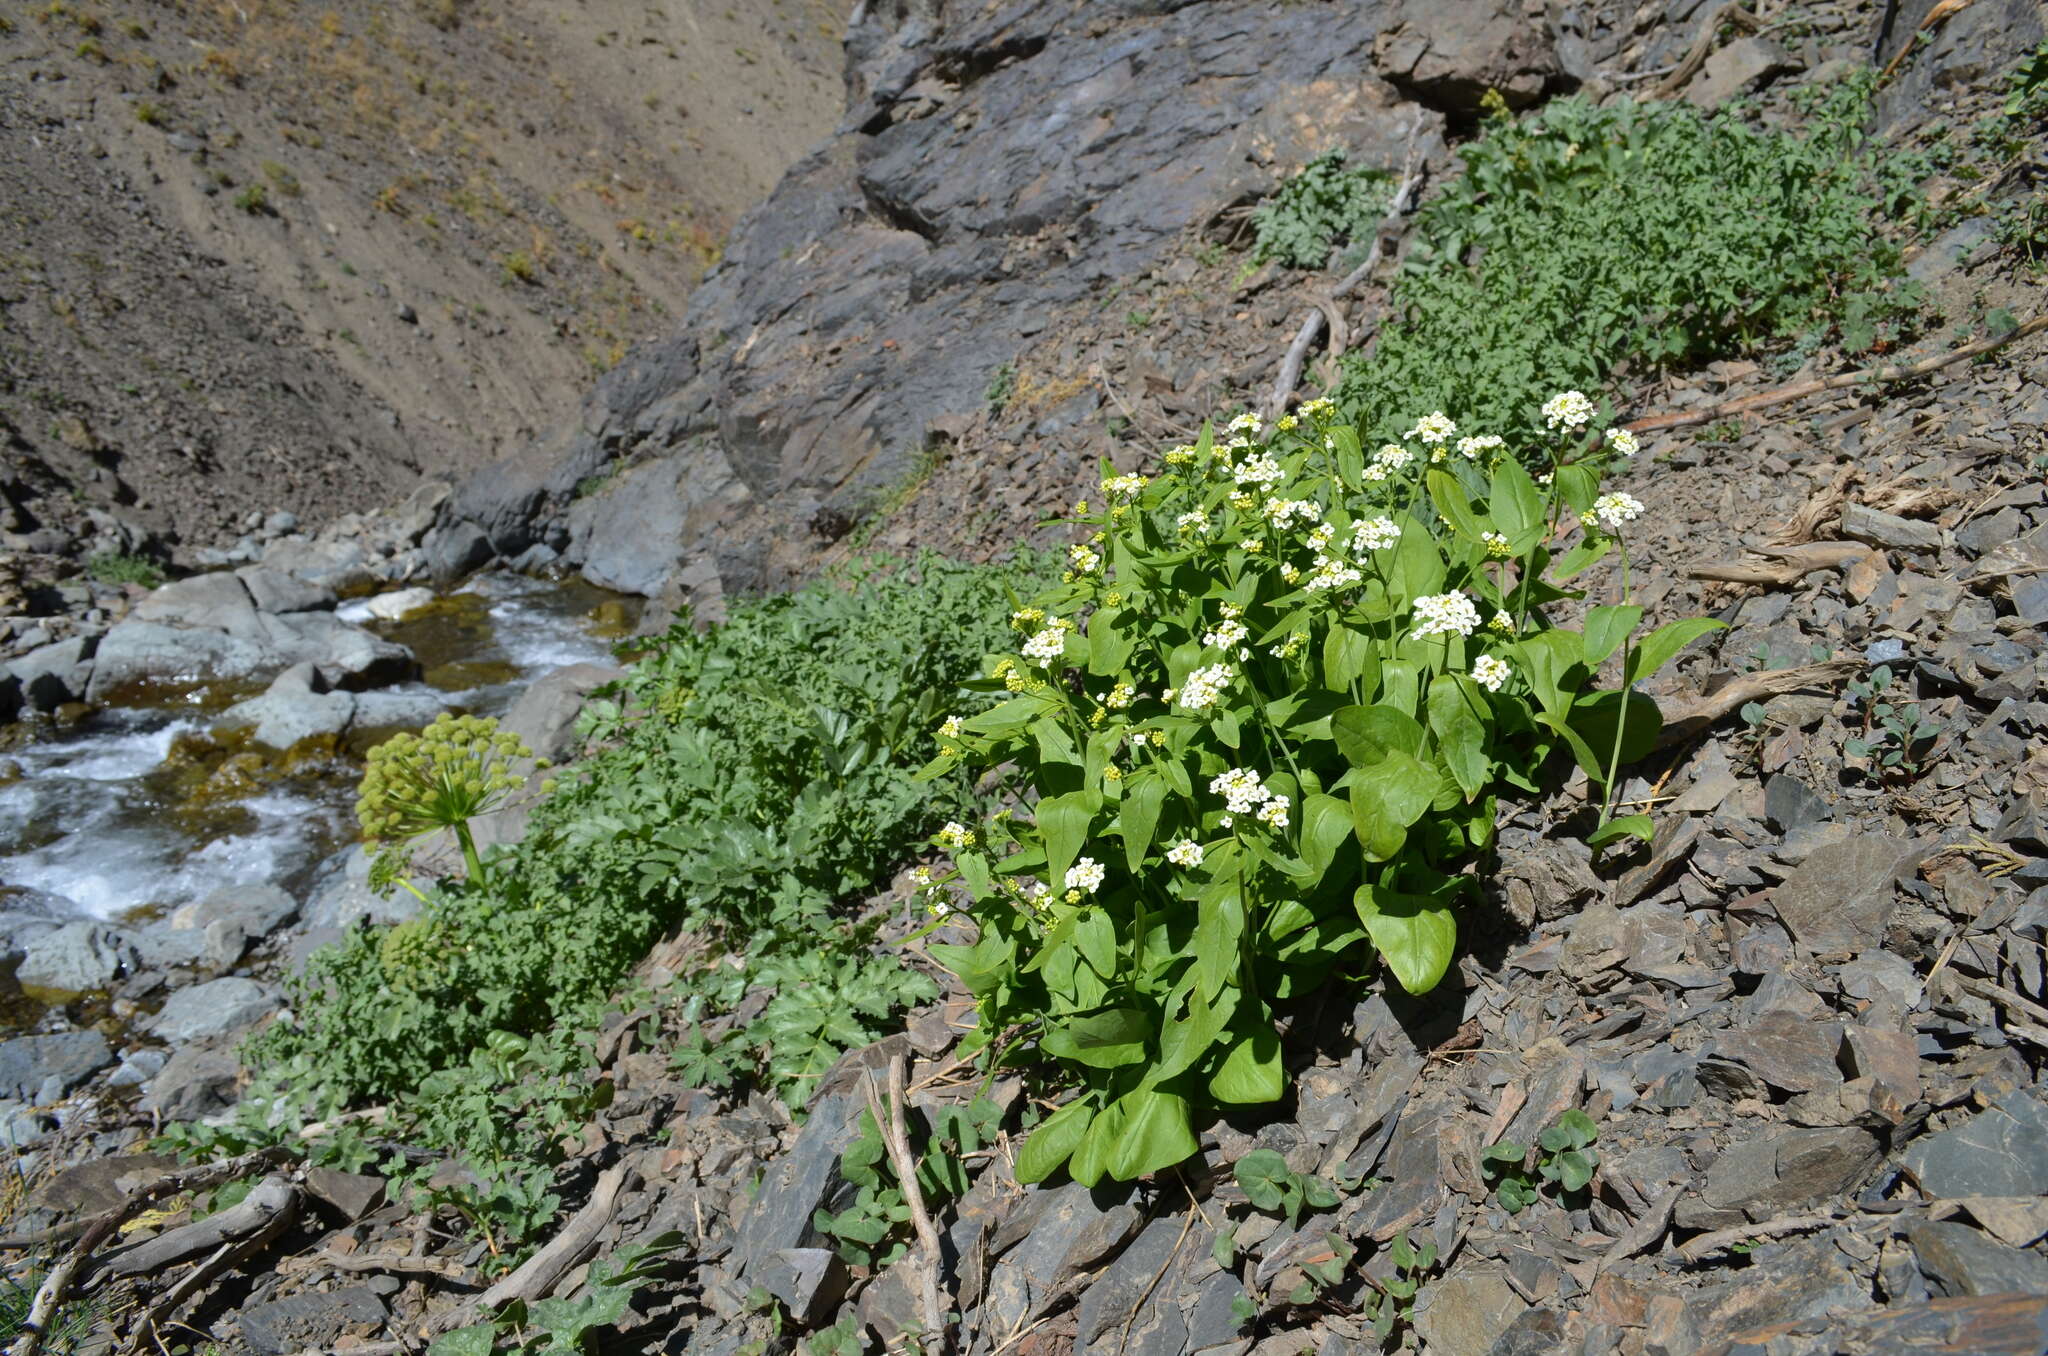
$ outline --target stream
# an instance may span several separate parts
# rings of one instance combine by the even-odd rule
[[[116,921],[151,918],[236,884],[271,883],[301,899],[355,832],[352,801],[360,765],[352,755],[272,760],[216,742],[209,733],[224,703],[216,693],[204,703],[99,710],[67,729],[55,730],[10,751],[0,787],[0,910]],[[495,571],[478,577],[399,622],[373,621],[363,599],[342,605],[338,615],[411,647],[424,668],[424,681],[409,690],[436,690],[455,710],[502,716],[530,681],[564,664],[613,662],[609,645],[629,631],[634,616],[624,600],[576,580],[551,582]]]

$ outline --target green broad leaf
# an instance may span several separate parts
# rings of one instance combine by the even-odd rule
[[[1448,906],[1429,896],[1411,895],[1364,884],[1353,897],[1359,916],[1380,955],[1407,993],[1420,994],[1428,992],[1439,982],[1455,955],[1457,928],[1454,914]]]
[[[427,1349],[428,1356],[495,1356],[497,1324],[485,1323],[451,1331],[435,1339]]]
[[[1227,709],[1222,709],[1217,712],[1211,722],[1211,727],[1217,739],[1227,748],[1234,750],[1239,749],[1241,737],[1240,723],[1234,711]]]
[[[1099,786],[1105,769],[1110,763],[1123,738],[1122,732],[1114,729],[1102,729],[1094,732],[1088,738],[1084,754],[1084,784],[1090,787]]]
[[[1225,1225],[1219,1232],[1212,1246],[1212,1256],[1220,1270],[1229,1271],[1233,1269],[1236,1261],[1235,1226]]]
[[[1319,878],[1327,871],[1344,841],[1353,831],[1353,815],[1349,804],[1335,797],[1318,793],[1308,796],[1302,808],[1300,847],[1303,862]]]
[[[1594,782],[1604,784],[1606,774],[1603,756],[1563,717],[1547,711],[1537,713],[1538,721],[1558,734],[1563,738],[1581,768]]]
[[[1554,629],[1530,635],[1513,646],[1522,670],[1543,710],[1560,716],[1569,711],[1578,685],[1573,679],[1572,671],[1582,665],[1584,658],[1584,639],[1578,633]]]
[[[1288,1189],[1296,1178],[1281,1153],[1268,1149],[1255,1149],[1241,1157],[1232,1168],[1235,1179],[1251,1206],[1262,1211],[1277,1211],[1284,1205]]]
[[[1551,1128],[1563,1135],[1569,1147],[1583,1148],[1596,1142],[1598,1138],[1598,1123],[1583,1110],[1575,1107],[1563,1112]]]
[[[1662,725],[1661,712],[1653,699],[1642,693],[1628,692],[1625,709],[1621,692],[1609,690],[1593,693],[1580,699],[1573,707],[1569,720],[1570,726],[1599,756],[1598,771],[1588,768],[1588,774],[1604,784],[1606,775],[1605,760],[1611,757],[1615,745],[1617,726],[1621,727],[1620,767],[1625,767],[1654,751]]]
[[[1092,1188],[1100,1181],[1123,1133],[1129,1110],[1121,1099],[1109,1103],[1093,1116],[1068,1160],[1069,1175],[1081,1185]]]
[[[1596,666],[1622,646],[1627,637],[1642,620],[1643,610],[1639,605],[1597,606],[1587,610],[1584,628],[1584,662],[1590,667]]]
[[[1559,1154],[1555,1161],[1557,1179],[1564,1190],[1570,1192],[1582,1191],[1590,1184],[1598,1163],[1582,1150],[1572,1149]]]
[[[941,754],[920,767],[910,778],[913,783],[927,783],[956,770],[960,765],[960,759],[950,754]]]
[[[1041,800],[1036,809],[1036,821],[1045,842],[1050,884],[1056,894],[1061,889],[1067,871],[1079,856],[1086,841],[1099,798],[1095,793],[1083,790]]]
[[[1408,754],[1389,749],[1377,764],[1354,771],[1350,795],[1354,831],[1369,861],[1386,861],[1398,853],[1406,839],[1406,831],[1429,809],[1441,785],[1441,777],[1433,767]]]
[[[1430,497],[1443,521],[1454,530],[1472,542],[1478,542],[1483,531],[1464,488],[1454,476],[1441,469],[1432,468],[1427,471],[1425,479]]]
[[[1146,1043],[1153,1033],[1152,1025],[1143,1012],[1132,1008],[1118,1008],[1086,1016],[1050,1020],[1040,1043],[1048,1053],[1095,1068],[1115,1068],[1143,1061],[1146,1056]]]
[[[1224,1031],[1237,1005],[1237,989],[1227,987],[1212,1001],[1204,997],[1195,984],[1195,977],[1191,972],[1175,988],[1165,1007],[1166,1018],[1160,1036],[1160,1057],[1146,1072],[1145,1085],[1156,1086],[1178,1076],[1208,1054]],[[1188,1010],[1184,1018],[1174,1018],[1184,1001]]]
[[[1148,768],[1134,773],[1126,779],[1115,828],[1124,842],[1127,865],[1133,875],[1138,875],[1155,840],[1157,827],[1168,789],[1164,780]]]
[[[1087,660],[1088,671],[1096,677],[1112,677],[1122,671],[1137,643],[1137,634],[1132,628],[1120,626],[1108,609],[1100,609],[1092,615],[1088,628],[1089,646]]]
[[[1648,814],[1634,814],[1609,820],[1603,823],[1585,839],[1587,846],[1596,849],[1626,837],[1633,837],[1649,843],[1654,837],[1654,826]]]
[[[1084,767],[1084,760],[1063,725],[1048,716],[1040,719],[1031,726],[1031,734],[1036,742],[1042,763],[1068,765],[1076,767]]]
[[[1709,618],[1689,618],[1667,624],[1649,633],[1629,654],[1624,683],[1631,685],[1656,673],[1690,643],[1716,630],[1725,629],[1725,623]]]
[[[1554,474],[1554,487],[1575,516],[1591,510],[1600,488],[1598,471],[1588,464],[1579,463],[1559,468]]]
[[[1488,510],[1499,531],[1508,538],[1512,549],[1517,556],[1523,556],[1542,539],[1545,526],[1543,498],[1541,492],[1521,465],[1512,458],[1505,458],[1494,475],[1489,494]]]
[[[1527,1146],[1523,1143],[1502,1140],[1482,1150],[1482,1171],[1493,1175],[1509,1167],[1519,1167],[1527,1157]]]
[[[1008,981],[1016,967],[1016,941],[990,928],[972,945],[933,943],[926,948],[933,959],[951,971],[968,991],[980,995],[990,993]]]
[[[1092,906],[1083,909],[1076,915],[1074,933],[1075,943],[1083,958],[1104,979],[1114,978],[1117,973],[1117,945],[1114,925],[1104,909]]]
[[[1557,560],[1547,576],[1553,583],[1562,584],[1574,578],[1597,563],[1612,551],[1614,544],[1611,538],[1602,536],[1582,540]]]
[[[1364,458],[1357,431],[1348,425],[1333,429],[1330,436],[1334,444],[1335,464],[1338,479],[1345,486],[1355,488],[1363,485]]]
[[[1402,712],[1415,712],[1419,707],[1421,666],[1411,660],[1389,660],[1380,664],[1380,682],[1379,703]],[[1429,644],[1433,660],[1441,651],[1442,643],[1435,641],[1427,642],[1415,641],[1412,645]]]
[[[1199,1145],[1190,1123],[1189,1105],[1184,1097],[1154,1089],[1139,1089],[1118,1100],[1125,1108],[1125,1122],[1107,1164],[1110,1174],[1118,1180],[1128,1181],[1175,1165],[1198,1153]]]
[[[1202,893],[1198,900],[1198,917],[1194,936],[1195,970],[1201,995],[1212,1000],[1236,975],[1239,962],[1239,943],[1245,924],[1243,902],[1234,876],[1219,876]]]
[[[1414,755],[1422,750],[1425,731],[1412,715],[1388,705],[1347,706],[1332,715],[1331,729],[1339,750],[1355,769],[1378,764],[1391,751]]]
[[[1083,1096],[1061,1107],[1034,1129],[1017,1155],[1015,1167],[1016,1177],[1020,1183],[1029,1184],[1042,1181],[1069,1159],[1088,1131],[1095,1111]]]
[[[1032,722],[1045,714],[1045,705],[1039,698],[1019,695],[1004,702],[963,722],[963,729],[974,734],[998,738],[1013,736],[1027,728]]]
[[[1428,715],[1430,726],[1437,738],[1438,756],[1467,802],[1479,796],[1491,780],[1491,763],[1486,752],[1487,718],[1492,714],[1484,693],[1466,674],[1446,674],[1435,679],[1429,688]]]
[[[1392,559],[1385,566],[1388,591],[1400,602],[1403,613],[1416,597],[1442,592],[1445,580],[1445,564],[1433,534],[1411,515],[1403,514],[1396,519],[1402,533],[1390,552]]]
[[[1325,639],[1322,658],[1324,686],[1335,693],[1349,692],[1368,672],[1378,646],[1371,636],[1341,624],[1332,625]]]
[[[1265,716],[1268,722],[1298,739],[1326,739],[1330,737],[1330,718],[1348,704],[1348,695],[1341,693],[1314,688],[1292,693],[1268,703],[1265,709]]]
[[[993,881],[986,857],[979,852],[963,851],[956,855],[955,862],[962,879],[977,898],[986,898],[995,893]]]
[[[1284,1094],[1287,1086],[1278,1037],[1271,1029],[1262,1027],[1240,1038],[1232,1047],[1208,1083],[1209,1092],[1217,1101],[1227,1104],[1252,1104],[1278,1101]]]

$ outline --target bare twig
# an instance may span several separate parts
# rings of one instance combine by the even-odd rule
[[[1411,199],[1423,179],[1417,166],[1412,133],[1401,180],[1364,260],[1327,293],[1317,298],[1308,314],[1304,316],[1295,337],[1285,355],[1275,384],[1268,396],[1265,413],[1268,419],[1278,416],[1298,385],[1308,352],[1320,334],[1339,301],[1363,283],[1380,263],[1389,237],[1411,205]],[[1341,353],[1345,337],[1332,346],[1333,353]]]
[[[1871,548],[1860,543],[1817,543],[1802,546],[1782,548],[1758,548],[1758,553],[1773,558],[1776,564],[1756,565],[1738,562],[1717,562],[1687,567],[1687,578],[1763,586],[1785,586],[1810,573],[1840,568],[1871,554]]]
[[[434,1276],[465,1283],[474,1279],[470,1270],[452,1259],[427,1256],[403,1256],[387,1252],[344,1254],[325,1250],[304,1257],[292,1259],[278,1269],[296,1274],[326,1268],[347,1273],[381,1273]]]
[[[1880,82],[1888,82],[1898,68],[1919,45],[1917,40],[1920,33],[1928,31],[1969,6],[1975,0],[1938,0],[1916,29],[1881,73]]]
[[[1775,1237],[1785,1234],[1830,1227],[1840,1219],[1835,1214],[1812,1214],[1783,1216],[1752,1225],[1745,1225],[1703,1234],[1679,1246],[1677,1250],[1686,1261],[1695,1262],[1712,1253],[1736,1244]]]
[[[942,1260],[939,1241],[917,1178],[917,1161],[910,1148],[905,1111],[905,1058],[899,1053],[892,1056],[887,1067],[889,1105],[884,1110],[871,1071],[863,1083],[867,1103],[899,1181],[919,1244],[919,1256],[911,1263],[919,1290],[925,1326],[925,1345],[928,1352],[941,1353],[947,1348],[946,1312],[940,1296],[938,1276]]]
[[[1686,54],[1664,79],[1651,89],[1645,97],[1654,100],[1669,98],[1685,85],[1705,61],[1723,24],[1732,24],[1754,34],[1759,29],[1759,21],[1736,0],[1731,0],[1710,16],[1698,31]]]
[[[1743,675],[1712,694],[1697,700],[1668,717],[1657,742],[1660,747],[1692,737],[1723,716],[1758,698],[1816,687],[1831,687],[1857,673],[1862,666],[1856,660],[1833,660],[1824,663],[1789,669]]]
[[[1627,424],[1628,429],[1638,433],[1698,425],[1830,391],[1863,384],[1905,381],[1924,376],[1960,361],[1970,359],[2048,329],[2048,314],[2033,318],[2002,335],[1973,342],[1946,353],[1905,364],[1887,364],[1754,394],[1703,409],[1649,416]]]
[[[129,1337],[129,1351],[139,1353],[146,1338],[162,1343],[157,1331],[205,1284],[219,1274],[234,1269],[269,1245],[299,1217],[303,1193],[277,1178],[268,1179],[244,1201],[253,1200],[274,1181],[283,1189],[280,1193],[264,1193],[270,1200],[269,1217],[249,1236],[224,1242],[205,1263],[193,1268],[148,1310]]]
[[[281,1176],[273,1175],[258,1183],[241,1201],[224,1210],[109,1254],[92,1273],[118,1277],[160,1275],[169,1267],[263,1231],[277,1213],[293,1208],[298,1190]]]

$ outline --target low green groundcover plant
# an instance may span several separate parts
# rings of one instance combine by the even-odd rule
[[[1300,173],[1283,183],[1252,215],[1253,258],[1260,262],[1275,260],[1296,268],[1313,269],[1325,266],[1332,248],[1340,241],[1356,246],[1368,240],[1390,204],[1392,177],[1382,170],[1345,167],[1345,153],[1331,151],[1309,162]]]
[[[1817,92],[1805,136],[1752,126],[1738,109],[1706,114],[1684,104],[1557,100],[1519,121],[1497,102],[1480,135],[1458,149],[1465,170],[1417,215],[1407,256],[1393,286],[1390,318],[1370,351],[1349,355],[1338,399],[1365,420],[1368,439],[1391,436],[1400,411],[1443,407],[1519,441],[1539,433],[1534,414],[1548,382],[1598,390],[1620,363],[1673,367],[1780,342],[1813,347],[1830,334],[1855,353],[1896,335],[1920,303],[1920,286],[1904,280],[1901,247],[1874,226],[1896,185],[1893,163],[1864,145],[1868,82],[1847,79]]]
[[[965,764],[1015,769],[1032,822],[1004,813],[944,831],[979,939],[931,949],[980,1001],[979,1041],[1030,1045],[1072,1074],[1082,1091],[1035,1129],[1015,1162],[1019,1181],[1038,1181],[1062,1165],[1081,1183],[1149,1174],[1194,1154],[1201,1108],[1271,1102],[1286,1091],[1275,1009],[1337,975],[1376,965],[1411,994],[1431,990],[1455,956],[1458,906],[1477,892],[1474,864],[1493,839],[1499,795],[1537,792],[1553,755],[1573,760],[1607,797],[1595,842],[1649,831],[1643,816],[1608,821],[1618,766],[1650,748],[1660,724],[1655,704],[1630,689],[1717,622],[1687,619],[1639,636],[1642,608],[1625,601],[1588,610],[1581,630],[1556,626],[1546,613],[1574,575],[1622,544],[1643,506],[1628,494],[1599,492],[1602,463],[1635,447],[1626,432],[1597,433],[1592,402],[1574,390],[1544,403],[1542,442],[1516,448],[1433,413],[1369,456],[1325,400],[1265,431],[1251,414],[1166,455],[1162,476],[1110,475],[1099,508],[1075,507],[1094,535],[1074,547],[1064,582],[1011,614],[1021,646],[993,661],[982,688],[1009,694],[998,706],[941,725],[942,754],[923,774],[947,779]],[[1594,677],[1611,659],[1620,685],[1602,689]]]

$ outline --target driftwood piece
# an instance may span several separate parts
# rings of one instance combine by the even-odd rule
[[[1326,293],[1319,295],[1302,322],[1282,361],[1281,368],[1266,403],[1265,415],[1270,420],[1281,413],[1297,387],[1308,353],[1335,310],[1337,302],[1361,285],[1381,262],[1389,235],[1395,230],[1423,179],[1420,170],[1415,167],[1411,132],[1411,145],[1400,183],[1364,260]],[[1333,335],[1340,336],[1340,341],[1333,344],[1333,352],[1340,352],[1350,336],[1333,327]]]
[[[281,1176],[272,1175],[259,1182],[243,1200],[224,1210],[106,1255],[89,1277],[155,1275],[172,1266],[264,1230],[278,1213],[294,1208],[298,1191]]]
[[[1714,562],[1687,567],[1687,578],[1782,588],[1811,573],[1844,567],[1873,553],[1869,546],[1851,542],[1828,542],[1789,547],[1757,547],[1757,553],[1772,559],[1772,564],[1753,564],[1742,562]]]
[[[302,1191],[274,1176],[259,1184],[241,1204],[254,1200],[274,1184],[282,1188],[282,1193],[267,1193],[278,1200],[275,1209],[246,1237],[226,1241],[201,1265],[193,1268],[152,1306],[130,1334],[128,1349],[132,1353],[144,1350],[146,1341],[161,1348],[160,1328],[177,1313],[191,1297],[216,1276],[236,1269],[265,1249],[298,1219],[303,1202]]]
[[[1641,433],[1704,424],[1826,392],[1869,383],[1887,383],[1914,379],[1999,348],[2048,329],[2048,315],[2034,317],[2003,335],[1973,342],[1946,353],[1904,364],[1886,364],[1745,396],[1703,409],[1648,416],[1625,425],[1632,432]]]
[[[867,1103],[899,1181],[918,1241],[918,1250],[908,1262],[918,1289],[925,1326],[924,1348],[935,1356],[947,1349],[946,1308],[941,1300],[937,1277],[943,1260],[938,1238],[917,1178],[917,1159],[910,1148],[905,1111],[905,1059],[899,1052],[891,1057],[887,1068],[888,1105],[885,1111],[870,1073],[863,1085]]]
[[[222,1162],[167,1175],[132,1191],[122,1204],[88,1221],[80,1232],[79,1240],[45,1279],[32,1302],[30,1313],[22,1322],[16,1342],[7,1350],[7,1356],[37,1356],[46,1341],[48,1324],[65,1301],[98,1247],[114,1234],[121,1224],[151,1203],[185,1192],[209,1189],[282,1164],[290,1157],[283,1149],[274,1146]]]
[[[1703,23],[1686,54],[1667,76],[1649,91],[1646,97],[1653,100],[1670,98],[1687,83],[1704,63],[1723,23],[1732,24],[1750,33],[1758,32],[1760,21],[1736,0],[1729,0]]]
[[[1782,670],[1746,674],[1668,717],[1657,741],[1660,747],[1683,741],[1705,730],[1715,721],[1753,700],[1814,687],[1832,687],[1859,672],[1863,666],[1856,660],[1832,660],[1823,663]]]

